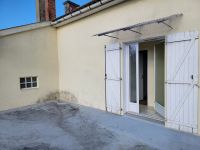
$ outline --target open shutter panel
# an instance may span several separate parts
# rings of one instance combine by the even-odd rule
[[[198,96],[198,32],[186,32],[184,33],[179,33],[168,36],[166,40],[166,49],[167,47],[166,56],[167,67],[166,74],[166,104],[167,102],[166,109],[166,120],[167,118],[166,126],[172,128],[192,133],[197,133],[197,110],[198,104],[197,106]]]
[[[120,84],[121,84],[120,68],[121,62],[120,64],[121,54],[120,56],[121,51],[120,44],[116,43],[112,44],[110,44],[105,46],[106,62],[106,103],[107,111],[110,112],[117,114],[120,114],[121,112],[120,106],[121,96],[121,92],[120,88],[121,88]]]

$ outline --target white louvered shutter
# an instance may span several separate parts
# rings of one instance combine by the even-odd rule
[[[110,112],[117,114],[120,114],[121,112],[121,108],[120,104],[121,98],[120,88],[121,88],[120,84],[121,80],[120,71],[120,61],[121,57],[120,55],[121,51],[120,44],[118,43],[113,43],[115,44],[110,44],[105,46],[106,64],[106,103],[107,111]]]
[[[169,35],[166,40],[166,61],[167,65],[166,74],[166,80],[165,84],[166,90],[166,126],[175,129],[192,133],[197,133],[197,111],[198,105],[197,107],[198,95],[198,81],[199,77],[198,72],[198,32],[183,32],[185,33],[180,33]]]

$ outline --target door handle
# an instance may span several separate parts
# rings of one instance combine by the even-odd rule
[[[192,74],[190,77],[193,81],[194,77]]]

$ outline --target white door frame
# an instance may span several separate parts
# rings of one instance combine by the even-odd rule
[[[129,44],[125,44],[124,49],[124,90],[125,106],[125,112],[138,113],[139,113],[139,43],[137,42],[133,43]],[[130,72],[129,65],[129,45],[131,45],[134,44],[136,47],[136,103],[130,102],[130,75],[129,77]]]

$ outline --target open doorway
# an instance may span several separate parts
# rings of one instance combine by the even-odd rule
[[[164,66],[165,59],[164,61],[165,47],[164,40],[158,40],[160,41],[155,41],[143,42],[139,43],[139,114],[142,116],[160,121],[164,120],[164,90],[164,72],[165,64]],[[161,107],[163,108],[161,112]]]
[[[126,86],[125,90],[126,98],[126,112],[132,114],[136,114],[140,116],[164,122],[164,83],[164,74],[165,62],[164,58],[165,50],[165,46],[164,39],[159,40],[154,40],[128,44],[125,51],[125,81]]]

